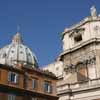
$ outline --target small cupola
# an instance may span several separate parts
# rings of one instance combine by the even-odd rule
[[[18,31],[14,37],[13,36],[12,43],[17,44],[19,44],[23,42],[21,34],[20,34]]]

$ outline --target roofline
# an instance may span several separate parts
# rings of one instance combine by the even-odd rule
[[[26,72],[25,69],[28,71],[29,70],[31,72],[36,72],[42,75],[49,76],[47,77],[52,78],[56,80],[57,80],[57,77],[51,72],[42,70],[38,68],[29,68],[22,66],[22,69],[16,68],[15,67],[4,64],[0,64],[0,68],[10,70],[8,71],[13,71],[18,72],[24,74]]]
[[[56,76],[51,72],[47,71],[48,70],[45,71],[39,68],[30,68],[24,67],[22,68],[28,70],[32,72],[36,72],[42,75],[48,76],[50,78],[54,78],[52,79],[58,80]]]
[[[63,39],[64,35],[72,31],[77,28],[78,28],[83,25],[89,22],[100,21],[100,16],[94,17],[94,18],[91,16],[84,18],[83,20],[78,23],[74,25],[73,25],[67,29],[67,27],[63,33],[62,31],[62,38],[60,39]]]

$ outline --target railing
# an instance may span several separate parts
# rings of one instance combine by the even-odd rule
[[[79,82],[71,83],[69,84],[64,82],[63,84],[63,82],[59,82],[57,85],[57,92],[58,94],[66,91],[66,92],[70,90],[73,91],[77,91],[87,89],[100,87],[100,78],[96,78],[96,79],[87,80]]]

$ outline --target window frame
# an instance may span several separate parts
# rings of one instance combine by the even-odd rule
[[[35,89],[33,90],[37,89],[38,85],[38,79],[34,78],[32,78],[32,89]]]
[[[0,81],[2,77],[2,70],[0,68]]]
[[[8,100],[15,100],[15,95],[10,94],[9,96],[8,94]]]
[[[18,84],[19,75],[17,73],[13,72],[9,72],[8,75],[8,82],[14,84]],[[13,75],[15,76],[12,76]]]
[[[44,92],[48,93],[52,93],[53,92],[52,83],[48,81],[44,81]]]
[[[82,34],[78,34],[74,36],[74,42],[77,43],[83,40],[82,38]]]

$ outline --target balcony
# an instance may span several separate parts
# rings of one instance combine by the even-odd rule
[[[93,79],[80,82],[73,83],[69,84],[63,81],[64,82],[58,82],[57,85],[57,93],[58,95],[66,93],[70,94],[69,93],[71,92],[72,93],[84,91],[89,90],[95,89],[99,89],[100,87],[100,78],[95,78],[97,79]]]

